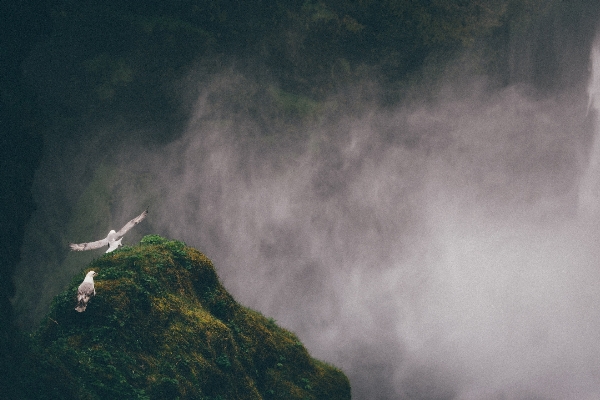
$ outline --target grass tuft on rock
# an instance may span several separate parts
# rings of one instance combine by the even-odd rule
[[[143,238],[139,246],[125,247],[94,260],[74,278],[68,288],[54,299],[49,313],[31,339],[32,350],[27,361],[34,377],[28,388],[31,398],[43,399],[350,399],[350,386],[347,377],[337,368],[312,358],[296,336],[258,312],[239,305],[220,283],[211,261],[203,254],[179,241],[168,240],[157,235],[150,235]],[[85,312],[79,313],[74,310],[77,287],[89,270],[96,270],[95,285],[97,295],[91,300]]]

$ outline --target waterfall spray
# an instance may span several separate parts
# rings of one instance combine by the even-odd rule
[[[579,187],[579,209],[581,217],[590,217],[597,214],[600,197],[599,176],[600,178],[600,38],[596,37],[591,52],[591,75],[588,87],[588,107],[587,112],[593,114],[594,122],[594,135],[591,149],[589,155],[588,165],[582,177]]]

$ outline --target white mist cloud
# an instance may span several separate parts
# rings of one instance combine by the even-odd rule
[[[517,86],[490,93],[479,82],[455,95],[449,84],[435,100],[386,110],[352,104],[352,112],[345,112],[343,99],[332,99],[334,112],[296,128],[302,133],[283,146],[279,140],[266,140],[260,117],[230,104],[233,92],[244,90],[245,80],[225,76],[202,89],[186,134],[167,147],[147,151],[139,161],[129,158],[124,167],[151,171],[157,203],[150,219],[156,232],[188,242],[212,258],[225,285],[242,304],[258,309],[298,334],[313,355],[342,367],[351,378],[354,398],[559,399],[593,398],[600,390],[599,344],[600,310],[598,231],[594,223],[577,219],[578,185],[591,137],[585,117],[586,99],[577,97],[535,98]]]

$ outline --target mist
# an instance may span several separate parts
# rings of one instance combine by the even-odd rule
[[[111,225],[89,226],[88,232],[65,226],[70,235],[88,241],[128,220],[150,205],[150,216],[123,241],[133,245],[146,232],[184,241],[211,257],[225,286],[241,304],[256,309],[298,335],[312,355],[340,367],[349,376],[355,399],[595,399],[600,397],[600,309],[600,268],[597,175],[594,146],[598,112],[583,89],[543,96],[522,84],[497,89],[483,77],[451,75],[434,89],[429,88],[390,108],[373,102],[381,89],[376,83],[351,86],[330,97],[320,109],[301,119],[289,118],[287,126],[273,120],[256,82],[233,69],[215,75],[191,74],[185,82],[190,120],[178,139],[168,144],[123,141],[97,163],[103,166],[90,175],[91,155],[101,154],[101,139],[118,135],[117,128],[101,128],[94,144],[76,145],[43,159],[33,196],[41,206],[31,221],[17,280],[17,310],[36,302],[28,297],[26,276],[35,268],[35,236],[58,203],[85,219],[82,202],[108,212]],[[40,277],[49,278],[40,310],[93,255],[74,255],[58,249],[62,263],[36,267]],[[94,178],[101,188],[106,174],[109,205],[82,191],[81,180]],[[59,167],[74,174],[48,183],[53,168]]]
[[[593,132],[586,111],[587,97],[534,98],[524,88],[512,87],[490,93],[481,79],[468,82],[468,88],[445,84],[434,98],[388,110],[355,103],[369,94],[351,92],[352,107],[347,109],[348,97],[331,99],[331,109],[303,126],[302,134],[282,146],[260,138],[265,133],[257,120],[232,109],[227,99],[218,95],[246,86],[243,77],[216,77],[201,91],[185,134],[170,146],[142,152],[140,159],[124,161],[123,169],[139,168],[154,177],[157,204],[151,215],[154,230],[199,248],[212,258],[225,285],[241,303],[257,309],[296,333],[315,356],[341,367],[351,378],[354,398],[497,399],[589,399],[600,396],[600,347],[597,343],[600,313],[595,305],[600,301],[597,215],[592,211],[582,211],[580,200]]]

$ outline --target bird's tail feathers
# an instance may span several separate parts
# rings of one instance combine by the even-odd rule
[[[79,300],[76,307],[75,308],[76,311],[81,312],[85,311],[87,306],[87,302],[83,299]]]

